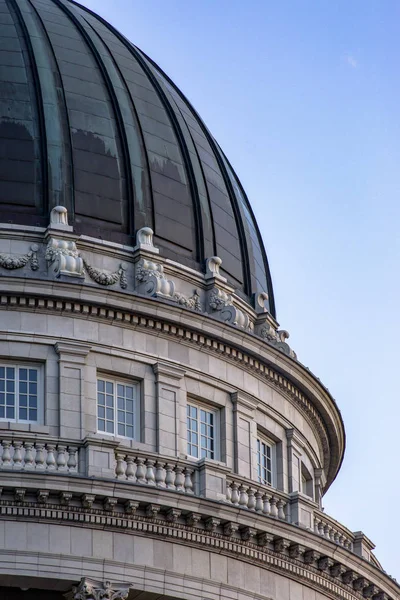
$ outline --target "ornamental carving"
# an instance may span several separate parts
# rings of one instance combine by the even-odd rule
[[[261,338],[262,338],[285,354],[297,360],[297,355],[286,342],[289,337],[289,333],[285,330],[277,330],[273,328],[271,324],[265,323],[261,329],[259,334]]]
[[[64,275],[70,277],[75,277],[84,278],[84,266],[83,259],[81,258],[75,242],[70,240],[57,239],[51,236],[46,249],[45,257],[49,264],[53,266],[54,271],[57,277]]]
[[[39,267],[39,263],[37,257],[37,253],[40,247],[36,244],[33,244],[30,248],[29,252],[23,255],[16,256],[0,254],[0,266],[8,270],[12,270],[21,268],[25,266],[30,262],[30,266],[32,271],[36,271]]]
[[[164,273],[163,264],[143,258],[136,264],[136,292],[153,297],[163,298],[179,304],[180,306],[201,312],[203,311],[199,292],[196,288],[190,297],[176,291],[174,281],[167,279]]]
[[[248,315],[234,305],[232,295],[217,287],[215,287],[209,292],[208,301],[208,305],[211,312],[218,313],[218,317],[221,321],[235,325],[244,329],[250,329],[250,320]]]
[[[94,281],[100,285],[107,286],[113,285],[119,282],[121,289],[127,289],[127,283],[126,270],[127,266],[125,263],[121,263],[119,269],[112,273],[105,271],[103,271],[91,266],[84,258],[83,260],[84,266],[89,277]]]
[[[115,587],[108,580],[104,583],[100,584],[86,578],[82,578],[78,586],[74,586],[72,589],[72,596],[73,600],[125,600],[128,598],[129,592],[132,586],[131,584],[126,585],[123,587]]]

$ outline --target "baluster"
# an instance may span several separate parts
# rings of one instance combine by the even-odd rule
[[[125,455],[121,453],[116,453],[115,455],[116,461],[116,465],[115,472],[117,479],[125,479],[126,470],[125,461]]]
[[[278,514],[278,518],[282,520],[286,520],[285,511],[284,513],[284,508],[286,505],[286,503],[281,499],[279,499],[277,503]]]
[[[324,535],[325,539],[326,537],[329,541],[330,537],[330,529],[329,525],[325,524],[323,528]]]
[[[249,510],[254,510],[255,508],[256,503],[255,498],[255,491],[254,489],[250,487],[248,490],[248,501],[247,506]]]
[[[146,469],[144,465],[144,461],[141,457],[136,457],[136,465],[137,463],[136,475],[137,483],[144,484],[146,483],[146,479],[145,477],[146,473]]]
[[[44,443],[35,443],[35,447],[36,451],[35,458],[36,469],[39,470],[45,470],[46,466],[45,465]]]
[[[72,473],[77,472],[77,456],[78,448],[74,446],[68,446],[67,451],[68,453],[67,470]]]
[[[22,467],[22,442],[18,441],[14,441],[13,444],[14,449],[13,462],[13,468],[16,469],[21,469]]]
[[[231,483],[228,481],[226,481],[226,501],[230,503],[232,502],[232,492]]]
[[[318,529],[320,521],[317,517],[314,517],[314,531],[318,536],[319,534],[319,529]]]
[[[125,457],[126,465],[126,470],[124,467],[124,474],[128,480],[134,480],[135,476],[135,465],[134,458],[132,455],[128,455]]]
[[[167,463],[165,466],[166,471],[166,475],[165,480],[167,489],[175,489],[175,484],[174,486],[175,478],[175,474],[173,470],[173,465]]]
[[[237,505],[239,504],[239,498],[240,498],[238,486],[236,482],[234,480],[231,484],[231,491],[232,489],[231,498],[232,504]]]
[[[155,481],[157,487],[163,488],[167,487],[165,481],[166,475],[164,467],[165,467],[165,463],[159,462],[161,461],[157,461],[155,465],[156,466]]]
[[[263,513],[268,516],[272,515],[271,514],[271,508],[270,501],[271,497],[267,494],[264,494],[263,497]]]
[[[33,469],[34,467],[33,452],[33,443],[29,442],[25,442],[24,445],[25,450],[24,463],[24,468],[27,470]]]
[[[188,494],[192,494],[194,493],[192,476],[195,470],[187,467],[184,470],[184,474],[185,478],[184,485],[185,492]]]
[[[147,459],[145,463],[146,465],[146,476],[145,474],[147,484],[151,486],[155,486],[155,476],[154,467],[155,461],[150,459]]]
[[[255,510],[258,512],[262,512],[263,510],[263,504],[262,493],[259,489],[256,493],[255,498],[256,496]]]
[[[335,537],[336,533],[334,529],[335,528],[330,528],[330,531],[329,532],[331,541],[335,542]]]
[[[67,463],[66,458],[66,446],[62,445],[57,445],[57,458],[56,462],[57,470],[60,471],[65,471]]]
[[[273,495],[270,499],[271,511],[271,516],[277,518],[278,516],[278,512],[277,503],[278,499],[274,496]]]
[[[320,521],[318,525],[318,531],[320,536],[323,537],[324,537],[324,525],[323,521]]]
[[[340,534],[339,537],[338,542],[340,546],[344,546],[345,536],[344,538],[343,534]]]
[[[248,496],[246,490],[246,486],[242,484],[239,488],[240,495],[239,498],[239,506],[243,507],[241,508],[247,507],[248,503]]]
[[[175,486],[177,491],[180,492],[184,492],[184,478],[183,471],[182,467],[181,467],[177,465],[175,468],[175,475],[176,473],[175,482]]]
[[[11,453],[10,449],[11,443],[12,442],[5,440],[2,441],[3,451],[2,457],[3,463],[3,467],[8,468],[10,468],[11,464]]]
[[[340,537],[338,532],[335,532],[334,537],[334,542],[339,545],[339,537]]]
[[[52,444],[46,444],[47,454],[46,462],[47,468],[47,470],[51,471],[56,469],[56,462],[54,454],[55,450],[55,446]]]

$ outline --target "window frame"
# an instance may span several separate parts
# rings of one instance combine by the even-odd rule
[[[98,373],[96,377],[96,430],[97,434],[102,435],[140,442],[141,432],[141,389],[140,382],[136,380],[132,380],[122,377],[112,377]],[[118,385],[128,386],[133,388],[133,437],[122,435],[118,433],[118,427],[119,423],[118,418]],[[113,411],[114,415],[113,422],[114,432],[102,431],[99,427],[99,420],[110,421],[104,417],[99,418],[99,390],[98,386],[100,380],[105,383],[111,383],[113,386]],[[123,426],[127,427],[126,421]],[[125,408],[124,412],[127,412]]]
[[[15,398],[15,418],[10,418],[5,415],[4,417],[0,417],[0,428],[2,423],[12,423],[24,425],[42,425],[44,422],[44,404],[45,400],[44,387],[43,365],[38,363],[34,363],[15,361],[0,361],[0,368],[12,368],[16,370],[15,377],[15,388],[14,392]],[[37,386],[37,390],[36,394],[37,398],[37,407],[36,405],[37,416],[37,420],[23,419],[19,419],[20,405],[20,393],[19,386],[20,382],[19,373],[21,369],[35,370],[37,374],[37,378],[36,382]],[[27,404],[28,410],[29,412],[29,404]],[[5,376],[5,382],[7,379]],[[5,395],[7,392],[5,389]],[[5,409],[7,406],[5,403]]]
[[[202,402],[191,399],[186,402],[185,414],[186,420],[186,455],[188,459],[199,461],[204,459],[217,461],[221,461],[220,432],[220,422],[221,417],[220,413],[220,409]],[[214,455],[212,458],[207,456],[205,457],[201,456],[201,447],[200,443],[201,437],[200,429],[197,430],[199,440],[197,446],[200,455],[197,457],[189,453],[189,442],[188,435],[189,431],[188,426],[188,407],[196,408],[199,412],[202,410],[213,415],[214,419],[213,427],[214,439],[213,437],[214,449]],[[200,416],[197,419],[198,426],[200,423]],[[195,446],[195,444],[190,444],[191,446]]]
[[[277,489],[277,462],[276,443],[271,439],[258,431],[256,441],[256,471],[257,481],[259,484],[268,486]],[[260,474],[260,468],[261,464],[260,459],[259,445],[261,446],[263,444],[271,449],[270,455],[271,467],[271,482],[265,481],[262,478]]]

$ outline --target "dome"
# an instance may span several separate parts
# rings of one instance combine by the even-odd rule
[[[245,300],[251,300],[254,294],[268,292],[269,312],[275,317],[274,299],[267,259],[256,221],[245,193],[227,158],[195,110],[176,86],[154,62],[100,17],[74,2],[65,0],[16,0],[0,4],[2,48],[0,71],[0,156],[2,160],[0,198],[2,221],[18,225],[46,226],[51,208],[60,205],[67,208],[70,222],[77,234],[129,245],[139,229],[149,227],[155,231],[155,242],[167,258],[204,272],[206,258],[216,255],[221,258],[223,274]]]

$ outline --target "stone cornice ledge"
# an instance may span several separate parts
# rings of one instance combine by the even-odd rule
[[[0,519],[11,519],[72,525],[121,531],[138,535],[176,539],[185,544],[213,552],[222,553],[276,572],[318,588],[330,597],[349,600],[363,598],[375,600],[397,600],[400,590],[394,581],[372,564],[348,551],[297,527],[269,518],[260,519],[243,511],[228,509],[217,502],[193,500],[176,493],[152,491],[151,503],[137,486],[127,495],[125,486],[114,486],[107,492],[107,486],[101,486],[91,494],[71,490],[68,494],[64,490],[38,487],[13,488],[8,485],[4,486],[0,504]]]

